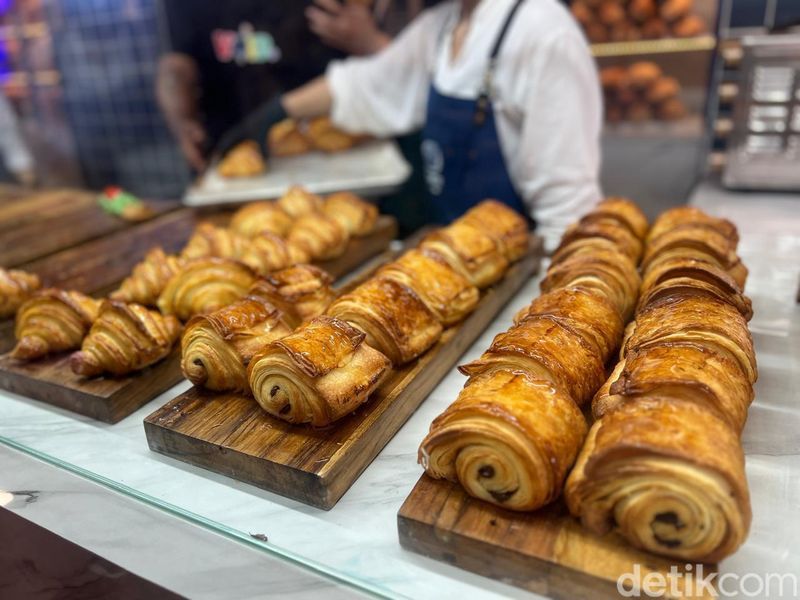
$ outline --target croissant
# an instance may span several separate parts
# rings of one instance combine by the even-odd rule
[[[639,350],[628,352],[614,380],[609,382],[607,396],[603,397],[602,388],[597,403],[593,402],[592,407],[594,418],[600,418],[623,402],[649,397],[676,398],[701,404],[714,411],[736,431],[741,433],[746,421],[748,408],[753,399],[753,388],[735,362],[728,356],[691,343],[672,343],[659,346],[645,347]]]
[[[689,295],[666,297],[655,302],[639,313],[628,337],[623,343],[621,354],[623,358],[631,351],[649,346],[671,343],[688,342],[699,345],[709,350],[729,356],[741,369],[750,384],[757,380],[757,369],[752,339],[745,319],[735,308],[724,302],[712,298]]]
[[[78,348],[98,314],[100,302],[75,291],[67,291],[49,288],[37,292],[18,309],[15,325],[15,335],[17,342],[10,354],[12,358],[25,361],[39,358],[49,354]]]
[[[700,404],[669,398],[650,397],[623,403],[594,424],[564,489],[569,510],[591,531],[601,535],[613,528],[634,546],[656,553],[691,561],[715,562],[729,555],[742,543],[748,532],[751,516],[749,497],[744,469],[744,458],[737,434],[717,413]]]
[[[377,206],[368,202],[349,192],[341,192],[329,195],[325,200],[323,209],[325,213],[339,223],[349,235],[358,237],[367,235],[373,231],[379,212]]]
[[[497,371],[484,376],[470,379],[453,404],[432,423],[429,433],[420,446],[419,459],[429,476],[460,482],[470,495],[508,509],[522,511],[535,510],[558,497],[569,469],[575,460],[587,430],[585,419],[575,403],[548,381],[533,378],[519,372]]]
[[[251,177],[263,173],[266,169],[266,165],[258,145],[255,141],[247,140],[240,143],[228,152],[226,156],[221,160],[217,168],[219,175],[225,178]]]
[[[276,201],[276,204],[293,219],[297,218],[304,215],[322,210],[323,206],[323,201],[321,197],[308,191],[302,187],[294,185],[289,188],[285,194]]]
[[[178,320],[171,316],[163,316],[158,312],[137,304],[128,304],[119,301],[107,300],[101,304],[98,316],[81,345],[81,350],[70,356],[70,365],[73,373],[87,377],[94,377],[106,372],[119,376],[143,369],[159,361],[169,355],[180,333],[181,326]]]
[[[610,197],[603,200],[588,214],[582,219],[587,222],[610,220],[615,221],[625,226],[638,240],[644,240],[648,231],[649,226],[647,218],[638,206],[629,199],[620,197]]]
[[[326,152],[337,152],[349,149],[361,141],[361,136],[357,136],[351,135],[335,127],[328,117],[320,117],[309,121],[308,125],[307,134],[314,148]]]
[[[740,240],[736,226],[728,220],[710,216],[700,209],[688,206],[679,206],[663,212],[653,223],[646,240],[648,244],[652,242],[665,232],[671,231],[680,226],[687,225],[702,227],[716,231],[729,241],[734,248]]]
[[[741,262],[735,252],[735,243],[716,230],[701,225],[687,224],[678,226],[671,230],[663,233],[649,242],[642,260],[642,271],[646,272],[659,261],[675,257],[692,258],[706,261],[719,266],[727,271]]]
[[[230,223],[231,230],[247,238],[254,238],[265,232],[274,234],[283,237],[288,233],[293,219],[274,202],[263,201],[249,204],[236,211],[232,217]]]
[[[568,227],[561,240],[556,252],[563,247],[570,246],[574,247],[584,244],[592,244],[596,238],[603,238],[612,241],[618,250],[627,256],[634,264],[638,263],[643,251],[643,242],[633,234],[628,227],[615,220],[598,220],[584,217],[578,224]]]
[[[214,257],[238,259],[246,252],[250,245],[250,241],[232,230],[217,227],[209,223],[201,223],[196,228],[193,234],[181,252],[181,257],[186,260],[204,257]]]
[[[341,297],[328,308],[327,314],[345,321],[365,332],[367,343],[388,357],[394,365],[405,364],[422,354],[438,340],[443,330],[442,326],[435,316],[412,289],[392,279],[375,277],[362,284],[351,292]]]
[[[452,224],[429,235],[420,243],[420,248],[438,254],[454,269],[463,275],[474,285],[480,289],[488,287],[503,277],[509,265],[508,261],[496,241],[489,235],[478,228],[463,221],[457,220]]]
[[[476,307],[480,295],[478,289],[454,269],[437,254],[413,248],[396,260],[378,270],[378,276],[394,280],[412,289],[428,308],[445,327],[464,319]]]
[[[267,301],[281,310],[287,323],[294,329],[304,322],[323,313],[338,296],[331,286],[333,279],[328,273],[317,267],[305,264],[301,264],[277,271],[255,283],[249,293]]]
[[[709,296],[728,303],[739,311],[748,322],[753,316],[751,300],[742,294],[736,282],[726,271],[711,263],[695,259],[675,257],[671,259],[661,261],[651,267],[643,278],[641,294],[638,307],[638,311],[666,296],[680,294],[693,294]]]
[[[281,312],[261,297],[250,295],[208,315],[197,315],[188,322],[181,341],[182,355],[182,372],[195,385],[218,391],[233,391],[248,392],[247,367],[255,354],[263,350],[270,342],[288,335],[293,331],[284,321]]]
[[[294,333],[268,345],[263,353],[253,359],[248,369],[249,382],[255,399],[264,410],[275,417],[293,423],[307,423],[320,427],[328,425],[351,412],[366,401],[390,371],[391,364],[388,358],[365,343],[365,334],[345,322],[328,316],[320,316],[306,324]]]
[[[310,256],[306,250],[294,242],[286,240],[272,233],[264,232],[260,235],[251,239],[249,245],[240,258],[241,262],[252,268],[256,272],[263,275],[277,270],[287,268],[297,264],[309,262]]]
[[[525,218],[507,205],[497,200],[489,199],[481,202],[469,210],[461,217],[460,221],[482,230],[496,241],[505,257],[510,262],[515,262],[521,258],[528,252],[530,237],[528,224]]]
[[[305,214],[296,219],[288,235],[287,240],[304,250],[315,260],[328,260],[343,255],[350,237],[347,231],[334,219],[321,212]]]
[[[624,326],[621,318],[614,304],[604,295],[595,290],[577,287],[557,289],[538,297],[528,306],[520,310],[514,317],[514,323],[518,324],[528,317],[546,315],[561,319],[581,334],[584,339],[594,344],[604,362],[609,358],[616,349],[622,337]]]
[[[119,288],[110,294],[110,298],[117,301],[138,303],[147,306],[155,306],[157,300],[170,278],[184,266],[185,260],[179,257],[165,254],[159,246],[150,250],[142,261],[135,266],[130,276],[123,280]]]
[[[194,315],[212,312],[227,305],[244,296],[256,279],[254,272],[248,267],[238,262],[228,259],[210,257],[197,259],[188,262],[185,267],[170,279],[158,299],[157,306],[162,313],[175,316],[185,322]]]
[[[6,270],[0,267],[0,319],[4,319],[14,315],[19,307],[37,290],[41,287],[41,281],[37,275],[20,270]]]
[[[604,360],[593,343],[587,339],[564,319],[548,315],[531,315],[507,331],[496,336],[488,350],[478,359],[460,367],[460,371],[468,377],[498,371],[523,372],[534,378],[548,381],[557,388],[565,392],[580,406],[590,399],[603,382],[605,377]]]
[[[298,124],[295,120],[289,118],[283,120],[271,127],[268,133],[267,141],[271,156],[290,156],[302,154],[309,152],[312,148],[310,141],[307,138],[300,130]]]

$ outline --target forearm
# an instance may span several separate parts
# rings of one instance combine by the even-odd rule
[[[332,95],[326,76],[321,76],[302,86],[283,95],[282,100],[282,105],[288,116],[297,119],[308,119],[326,115],[330,113],[332,106]]]
[[[156,93],[157,101],[166,119],[171,126],[181,119],[196,118],[198,111],[199,79],[199,72],[196,62],[187,55],[176,53],[169,53],[162,56],[158,64],[158,72],[156,82]]]

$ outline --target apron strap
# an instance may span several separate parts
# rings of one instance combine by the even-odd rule
[[[482,125],[485,120],[487,111],[488,111],[494,73],[500,49],[512,22],[517,12],[524,0],[516,0],[508,14],[504,23],[497,37],[490,53],[488,66],[484,74],[484,78],[481,90],[476,105],[476,111],[474,117],[474,121],[476,125]]]

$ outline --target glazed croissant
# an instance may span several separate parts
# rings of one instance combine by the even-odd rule
[[[135,266],[130,276],[123,280],[119,288],[110,294],[110,298],[117,301],[138,303],[147,306],[155,306],[157,300],[167,283],[185,264],[185,260],[179,257],[165,254],[159,246],[150,250],[142,261]]]
[[[700,209],[688,206],[680,206],[665,211],[655,220],[650,230],[646,240],[649,245],[664,233],[671,231],[687,224],[706,228],[720,233],[734,247],[738,244],[739,238],[736,226],[729,220],[712,217]]]
[[[250,244],[240,258],[241,262],[247,265],[260,274],[266,274],[280,269],[284,269],[297,264],[309,262],[311,257],[307,251],[294,242],[285,240],[275,234],[264,232],[258,236],[250,239]]]
[[[394,280],[413,290],[428,308],[445,327],[464,319],[477,305],[479,298],[479,290],[464,277],[456,271],[438,254],[418,249],[412,249],[396,260],[378,270],[378,276]]]
[[[301,131],[297,122],[292,118],[282,120],[270,128],[267,139],[271,157],[290,156],[302,154],[309,152],[312,148],[311,142],[308,139]]]
[[[547,381],[530,377],[521,372],[497,371],[486,375],[470,379],[454,403],[433,421],[429,433],[420,446],[419,459],[426,472],[433,477],[457,481],[473,496],[512,510],[524,511],[536,509],[552,501],[559,495],[569,467],[573,464],[588,428],[581,412],[572,400]]]
[[[322,212],[315,212],[298,217],[294,222],[287,237],[288,242],[296,245],[307,252],[310,257],[315,260],[329,260],[342,255],[346,249],[350,234],[336,220]]]
[[[481,229],[461,220],[457,221],[427,236],[420,245],[421,249],[438,254],[454,269],[480,289],[488,287],[502,278],[508,268],[509,263],[497,241]]]
[[[329,117],[320,117],[309,121],[307,129],[307,137],[311,142],[315,149],[327,152],[337,152],[349,149],[361,141],[361,137],[349,134],[335,127]]]
[[[283,320],[281,312],[261,297],[250,295],[207,315],[197,315],[188,322],[181,341],[182,355],[182,372],[195,385],[218,391],[231,391],[248,392],[247,367],[254,355],[264,349],[270,342],[288,335],[293,331]]]
[[[293,219],[296,219],[304,215],[322,210],[323,206],[323,201],[321,197],[306,190],[303,187],[294,185],[290,187],[285,194],[276,201],[277,205]]]
[[[649,226],[646,216],[636,204],[628,199],[620,197],[610,197],[601,201],[582,221],[586,222],[609,221],[615,221],[625,226],[638,240],[644,240],[648,232]]]
[[[33,360],[49,354],[78,348],[98,314],[100,302],[75,291],[67,291],[50,288],[36,292],[31,298],[21,305],[17,313],[15,325],[16,347],[10,352],[11,357],[20,360]]]
[[[127,304],[123,302],[108,300],[102,303],[98,316],[82,343],[80,351],[73,354],[70,359],[70,365],[73,373],[87,377],[94,377],[107,372],[117,377],[146,368],[169,355],[175,342],[180,334],[181,323],[173,316],[163,316],[158,312],[137,304]]]
[[[230,229],[246,238],[254,238],[265,232],[284,237],[288,232],[292,223],[292,218],[274,202],[264,201],[247,204],[235,212],[230,221]]]
[[[250,247],[250,241],[232,230],[216,227],[209,223],[201,223],[196,228],[194,233],[181,252],[181,257],[186,260],[205,257],[215,257],[235,259],[241,258]]]
[[[227,259],[210,257],[197,259],[188,262],[181,271],[172,277],[163,290],[157,302],[158,308],[163,314],[174,315],[182,321],[187,321],[192,315],[212,312],[227,305],[244,296],[256,279],[254,272],[248,267],[238,262]]]
[[[570,247],[574,249],[582,245],[592,245],[597,238],[608,240],[614,244],[618,250],[627,256],[636,265],[643,254],[643,242],[625,225],[615,220],[604,220],[593,218],[591,214],[574,225],[570,226],[563,235],[559,246],[556,250],[556,254],[565,247]]]
[[[351,412],[366,401],[390,371],[391,364],[388,358],[365,343],[365,334],[345,322],[328,316],[321,316],[314,319],[292,334],[268,345],[263,353],[253,359],[248,369],[249,382],[255,398],[264,410],[275,417],[293,423],[309,423],[314,426],[326,426]]]
[[[296,328],[303,322],[322,314],[338,296],[331,286],[333,279],[328,273],[313,265],[301,264],[275,272],[268,276],[257,281],[250,290],[249,294],[264,299],[282,311],[284,319],[292,328]]]
[[[496,200],[490,199],[481,202],[466,212],[459,220],[476,228],[481,229],[495,240],[499,246],[502,253],[509,262],[514,262],[522,258],[528,251],[530,239],[529,227],[525,218],[507,205]]]
[[[335,301],[327,310],[327,314],[345,321],[366,333],[366,342],[388,357],[394,365],[402,365],[421,355],[438,340],[443,330],[442,326],[435,316],[415,292],[410,288],[392,279],[375,276],[359,286],[354,290]]]
[[[226,178],[251,177],[263,173],[266,169],[266,165],[258,145],[255,141],[247,140],[242,142],[229,151],[225,157],[221,160],[217,168],[219,175]]]
[[[41,287],[41,281],[37,275],[20,270],[7,270],[0,268],[0,320],[13,316],[21,305],[37,290]]]
[[[368,235],[374,228],[379,214],[377,206],[364,200],[349,192],[341,192],[329,195],[325,200],[323,210],[330,217],[337,221],[350,236],[358,237]]]
[[[594,424],[565,487],[565,496],[571,513],[579,518],[585,527],[601,535],[614,528],[635,547],[688,561],[716,562],[733,552],[745,539],[752,518],[744,469],[744,457],[737,435],[728,423],[704,405],[678,399],[653,396],[623,403]]]

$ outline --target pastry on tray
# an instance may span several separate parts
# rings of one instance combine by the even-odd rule
[[[326,152],[339,152],[349,149],[363,141],[364,136],[350,134],[339,129],[333,125],[329,117],[320,117],[308,121],[306,134],[314,148]]]
[[[336,298],[337,294],[331,286],[333,279],[327,272],[315,266],[306,264],[300,264],[275,272],[257,281],[249,291],[250,295],[264,299],[282,311],[284,319],[292,328],[296,328],[303,322],[322,314]]]
[[[330,195],[325,198],[323,209],[326,214],[335,220],[347,231],[350,236],[359,237],[370,234],[373,230],[379,214],[377,206],[349,192],[339,192]]]
[[[305,134],[301,131],[300,124],[293,119],[287,118],[272,126],[268,133],[267,139],[270,155],[278,157],[298,155],[306,153],[313,149],[312,143]]]
[[[320,211],[323,209],[324,203],[323,199],[319,196],[308,191],[301,186],[293,185],[288,189],[286,193],[277,200],[276,204],[294,220],[304,215]]]
[[[132,274],[123,280],[119,288],[110,294],[110,299],[126,302],[132,302],[148,306],[155,306],[158,298],[171,277],[179,271],[185,263],[184,259],[172,255],[168,255],[159,247],[155,247],[148,252],[143,260],[134,267]]]
[[[482,230],[494,239],[498,244],[505,258],[510,262],[514,262],[520,259],[528,252],[530,240],[530,232],[526,218],[502,202],[490,199],[481,202],[469,210],[459,220]]]
[[[265,232],[283,237],[289,232],[293,218],[283,210],[275,201],[262,201],[248,204],[236,211],[230,220],[230,229],[248,238],[254,238]]]
[[[193,259],[203,257],[216,257],[237,259],[243,256],[250,246],[250,240],[230,229],[217,227],[210,223],[201,223],[196,227],[194,232],[181,252],[181,259]]]
[[[258,273],[263,275],[298,264],[310,262],[311,257],[308,251],[295,242],[284,239],[275,234],[264,231],[256,237],[250,239],[250,243],[240,258],[241,262],[251,267]]]
[[[260,150],[258,143],[252,140],[245,140],[234,147],[222,158],[217,167],[217,171],[219,175],[225,178],[240,178],[251,177],[259,175],[266,171],[266,164]]]
[[[0,267],[0,319],[4,319],[13,316],[21,305],[37,290],[41,287],[41,281],[37,275],[20,270],[7,270]]]
[[[365,334],[344,321],[328,316],[320,316],[307,323],[294,333],[267,345],[263,352],[254,358],[248,368],[249,383],[255,399],[263,409],[274,417],[293,423],[307,423],[319,427],[326,426],[350,413],[363,404],[391,370],[391,364],[388,358],[365,342]]]
[[[138,304],[127,304],[120,301],[106,300],[101,305],[98,316],[81,345],[81,350],[73,354],[70,359],[70,365],[73,372],[86,377],[92,377],[107,373],[117,376],[125,375],[145,368],[168,356],[180,334],[181,324],[175,317],[162,314]]]
[[[302,215],[295,220],[287,236],[287,240],[291,243],[306,251],[313,260],[329,260],[341,256],[345,250],[350,237],[347,231],[338,221],[323,212],[319,211]]]

